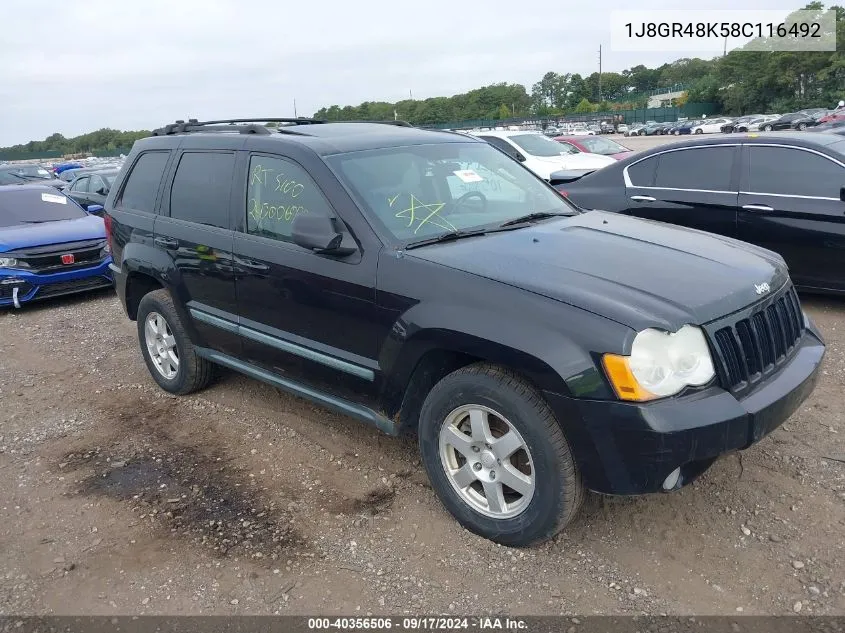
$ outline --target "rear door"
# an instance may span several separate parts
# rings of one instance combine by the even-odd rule
[[[95,204],[104,206],[109,187],[104,178],[98,174],[94,174],[90,177],[89,182],[87,196],[88,204]]]
[[[741,191],[739,197],[738,235],[740,239],[763,246],[781,254],[789,266],[792,279],[800,286],[822,289],[845,290],[845,202],[840,201],[840,188],[845,186],[845,160],[838,160],[814,150],[778,145],[749,145],[743,147]]]
[[[235,151],[184,149],[176,155],[162,200],[161,213],[155,224],[155,247],[171,257],[171,287],[178,296],[174,298],[187,308],[199,336],[198,345],[235,355],[240,354],[240,340],[233,328],[220,325],[237,322],[237,311],[232,254],[233,232],[230,226],[230,198],[235,169]]]
[[[67,190],[67,194],[86,209],[90,203],[88,199],[88,192],[90,177],[86,176],[76,179]]]
[[[666,151],[631,164],[624,171],[627,200],[627,214],[684,226],[732,237],[736,235],[738,184],[738,144],[699,146]]]

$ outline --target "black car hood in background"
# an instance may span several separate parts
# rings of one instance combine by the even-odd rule
[[[591,211],[576,216],[547,221],[528,228],[436,245],[413,251],[407,255],[495,280],[588,310],[639,330],[648,327],[661,327],[673,332],[685,324],[703,324],[745,307],[765,297],[764,282],[773,293],[788,280],[788,271],[780,255],[732,239],[661,223],[597,211]]]

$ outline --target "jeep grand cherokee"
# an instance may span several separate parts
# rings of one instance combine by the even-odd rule
[[[725,452],[747,448],[779,426],[812,391],[824,353],[822,337],[801,308],[782,258],[770,251],[698,231],[598,211],[582,212],[516,161],[486,143],[457,133],[427,131],[400,124],[338,123],[294,119],[273,128],[247,120],[177,122],[136,143],[106,201],[107,224],[117,290],[130,319],[136,320],[141,352],[153,378],[166,391],[182,395],[208,386],[217,366],[231,368],[395,434],[414,430],[431,483],[445,506],[466,528],[503,544],[520,545],[550,537],[576,516],[585,488],[612,495],[673,491],[695,479]]]

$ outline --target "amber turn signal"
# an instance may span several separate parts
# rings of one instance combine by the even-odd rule
[[[605,372],[617,395],[621,400],[638,401],[645,401],[655,399],[657,396],[642,388],[637,381],[629,366],[628,357],[612,354],[604,354],[603,361]]]

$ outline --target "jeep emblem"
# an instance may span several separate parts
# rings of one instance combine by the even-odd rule
[[[755,290],[758,295],[761,295],[769,292],[770,291],[770,287],[768,283],[764,281],[764,283],[757,285],[755,283]]]

